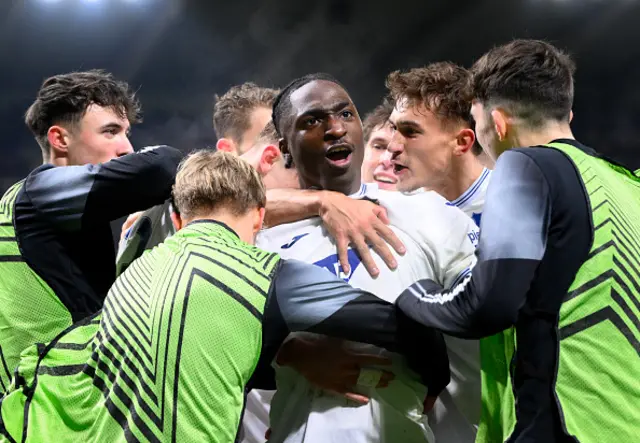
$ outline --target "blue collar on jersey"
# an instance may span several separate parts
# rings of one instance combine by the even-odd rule
[[[478,179],[459,197],[455,200],[447,204],[451,206],[455,206],[460,207],[472,199],[488,176],[489,176],[490,172],[489,168],[484,168],[482,173]]]

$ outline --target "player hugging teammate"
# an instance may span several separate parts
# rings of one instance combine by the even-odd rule
[[[388,97],[363,121],[346,87],[328,73],[308,74],[275,91],[249,83],[233,87],[216,101],[214,116],[218,152],[203,149],[186,156],[170,146],[149,147],[134,153],[128,138],[130,126],[140,120],[140,106],[127,85],[101,70],[66,74],[46,79],[25,118],[43,152],[44,164],[9,189],[0,200],[0,442],[229,442],[344,443],[589,442],[636,441],[640,430],[640,282],[640,177],[633,170],[606,158],[576,140],[571,130],[575,66],[568,55],[544,41],[517,40],[486,52],[469,70],[446,61],[387,75]],[[129,213],[117,252],[112,245],[110,222]]]

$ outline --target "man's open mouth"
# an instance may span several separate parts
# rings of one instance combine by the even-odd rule
[[[407,167],[397,163],[394,163],[393,167],[394,173],[394,174],[398,175],[402,173],[404,171],[408,169]]]
[[[353,150],[350,146],[345,144],[332,146],[326,153],[326,158],[332,163],[336,165],[341,166],[349,163],[350,161]]]

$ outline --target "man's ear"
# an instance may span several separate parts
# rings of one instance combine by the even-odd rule
[[[55,158],[66,157],[68,156],[68,148],[70,140],[70,135],[69,131],[61,126],[55,125],[50,127],[47,133],[47,139],[52,152],[51,151],[51,156]]]
[[[509,116],[501,109],[493,109],[490,114],[494,125],[494,129],[500,141],[504,141],[506,138],[508,130],[508,122]]]
[[[473,130],[469,128],[462,128],[458,133],[455,140],[456,144],[454,148],[454,155],[462,155],[469,151],[473,147],[475,140],[475,134]]]
[[[171,220],[176,231],[179,231],[183,226],[183,221],[180,215],[173,210],[171,210],[170,213]]]
[[[261,175],[265,175],[269,173],[275,163],[279,161],[282,157],[281,153],[277,146],[273,144],[269,144],[263,148],[261,156],[259,161],[257,170]]]
[[[227,138],[221,138],[217,141],[216,146],[217,150],[226,152],[236,154],[237,152],[235,144],[233,141]]]
[[[253,228],[252,226],[253,231],[252,242],[251,244],[255,245],[257,236],[263,227],[266,210],[265,208],[259,208],[254,211]]]
[[[574,114],[572,110],[570,112],[569,119],[569,123],[571,123],[574,117]]]

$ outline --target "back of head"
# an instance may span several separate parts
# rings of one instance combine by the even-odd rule
[[[47,135],[50,127],[54,125],[74,125],[80,122],[90,105],[97,105],[101,107],[112,109],[119,117],[126,118],[132,124],[141,122],[141,107],[134,94],[127,83],[115,79],[111,74],[101,70],[82,71],[58,75],[48,78],[42,84],[35,101],[28,109],[25,116],[25,122],[35,137],[43,152],[45,158],[49,157],[50,148]]]
[[[336,79],[332,75],[325,73],[313,73],[293,80],[284,88],[280,92],[274,100],[272,114],[272,118],[276,131],[281,137],[285,137],[285,124],[288,116],[291,111],[291,103],[290,98],[293,93],[297,90],[309,83],[320,80],[328,81],[338,85],[347,91],[345,87]]]
[[[390,73],[386,80],[386,85],[392,98],[395,103],[402,101],[404,105],[415,107],[423,106],[439,118],[444,125],[458,125],[462,124],[470,128],[474,128],[474,122],[470,112],[471,102],[468,92],[468,86],[471,76],[468,70],[451,62],[437,62],[421,68],[415,68],[405,72],[397,71]],[[473,151],[476,155],[481,153],[481,148],[476,142],[473,147]]]
[[[264,185],[256,170],[248,163],[235,155],[221,151],[201,150],[193,153],[186,157],[179,166],[173,191],[173,200],[176,211],[185,219],[192,219],[220,211],[227,212],[237,217],[245,214],[250,210],[258,208],[264,208],[266,204],[266,193]]]
[[[372,133],[375,129],[386,125],[393,110],[394,104],[392,100],[387,96],[383,101],[383,102],[366,115],[363,121],[363,132],[365,144],[368,143]]]
[[[280,137],[275,128],[273,121],[270,121],[260,133],[256,139],[254,146],[268,144],[275,144],[277,147]]]
[[[239,144],[242,143],[244,134],[251,126],[251,118],[253,110],[262,107],[270,110],[278,93],[275,89],[260,87],[253,83],[248,82],[243,84],[231,87],[226,93],[221,96],[215,96],[214,112],[213,117],[213,125],[217,138],[229,138]]]
[[[508,110],[516,117],[520,118],[529,126],[535,128],[550,120],[569,122],[571,109],[573,104],[574,86],[573,77],[575,70],[575,65],[569,56],[547,42],[536,40],[516,40],[510,43],[494,48],[482,56],[471,68],[472,78],[470,92],[473,99],[477,100],[488,108],[499,106]]]

